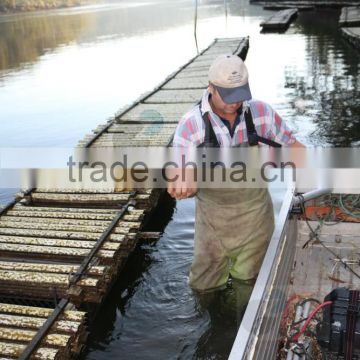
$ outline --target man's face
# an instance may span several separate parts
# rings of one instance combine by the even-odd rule
[[[234,114],[241,106],[243,102],[239,102],[228,104],[223,101],[219,93],[216,89],[212,84],[209,84],[209,91],[211,94],[211,102],[213,106],[214,107],[215,107],[214,111],[217,112],[228,114]]]

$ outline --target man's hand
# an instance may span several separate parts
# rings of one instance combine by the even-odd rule
[[[192,169],[167,169],[166,174],[168,181],[167,186],[167,190],[170,195],[171,196],[176,199],[179,200],[194,196],[197,191],[196,176],[196,170]]]

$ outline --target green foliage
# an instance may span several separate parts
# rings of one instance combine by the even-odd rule
[[[76,41],[86,29],[92,26],[95,20],[93,14],[80,14],[75,21],[73,16],[53,16],[19,17],[9,22],[0,22],[0,70],[8,70],[12,68],[17,68],[37,61],[39,57],[47,53],[51,53],[52,50],[62,45],[68,44]],[[53,6],[53,0],[49,4],[48,0],[38,0],[47,6]]]

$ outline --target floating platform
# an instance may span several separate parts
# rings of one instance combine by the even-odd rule
[[[53,308],[46,308],[0,303],[0,359],[17,359],[22,355],[28,344],[36,335],[43,325],[51,316],[54,310]],[[44,359],[48,360],[69,359],[73,358],[80,354],[88,334],[85,329],[85,320],[86,316],[85,312],[67,310],[63,310],[55,321],[51,325],[48,331],[33,354],[32,359]]]
[[[345,38],[353,45],[358,49],[360,49],[360,27],[353,27],[349,28],[345,27],[347,28],[341,28],[341,31],[344,38]]]
[[[110,290],[122,267],[140,239],[156,238],[158,234],[142,232],[162,194],[158,189],[134,191],[109,189],[100,190],[32,189],[18,194],[16,200],[0,209],[0,303],[0,359],[70,359],[79,353],[86,340],[84,320],[97,310]],[[233,38],[229,39],[217,39],[207,48],[171,75],[155,89],[121,111],[105,125],[101,125],[79,143],[80,148],[106,147],[169,146],[178,121],[201,97],[208,83],[207,77],[208,67],[218,54],[233,53],[245,59],[249,45],[249,38]],[[90,313],[78,312],[69,312],[69,308],[91,311]],[[25,305],[19,307],[15,303]],[[49,308],[42,308],[40,304]]]
[[[339,20],[339,26],[345,27],[343,26],[349,27],[356,26],[360,26],[360,7],[354,7],[356,6],[352,7],[343,7],[341,13]]]
[[[90,193],[52,192],[38,189],[25,196],[21,197],[21,201],[2,213],[0,217],[0,297],[7,297],[19,299],[34,299],[49,300],[67,298],[74,304],[80,306],[84,303],[100,303],[109,290],[125,260],[136,245],[146,211],[156,205],[155,192],[119,193]],[[81,276],[76,277],[85,259],[90,259]]]
[[[299,0],[301,1],[286,1],[288,0],[275,2],[273,0],[267,1],[257,1],[251,0],[251,4],[264,6],[264,9],[275,10],[297,8],[300,10],[310,10],[320,8],[341,8],[345,6],[357,6],[360,4],[356,1],[339,1],[333,0],[305,1]]]
[[[79,144],[80,147],[147,146],[167,146],[170,142],[178,121],[184,113],[190,109],[200,100],[204,90],[208,84],[208,69],[214,58],[220,54],[229,53],[236,54],[245,59],[250,42],[248,38],[236,39],[216,39],[210,46],[171,75],[161,84],[151,92],[142,97],[132,105],[124,109],[106,124],[96,128],[91,135],[87,135]]]
[[[262,7],[266,10],[276,10],[276,11],[288,9],[296,9],[300,12],[301,11],[310,11],[315,10],[315,6],[311,5],[309,5],[303,4],[305,5],[300,5],[293,3],[270,3],[269,5],[265,5]]]
[[[297,9],[286,9],[288,10],[283,10],[278,12],[266,20],[260,23],[261,28],[262,26],[262,31],[267,31],[265,32],[274,31],[283,31],[287,29],[292,21],[297,17],[298,11]]]

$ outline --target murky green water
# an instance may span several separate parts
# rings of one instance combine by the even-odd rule
[[[37,13],[0,16],[0,146],[72,146],[87,133],[123,106],[154,87],[168,75],[197,53],[193,37],[193,1],[160,1],[119,2],[88,7]],[[303,12],[285,34],[260,34],[259,22],[272,13],[250,4],[244,0],[228,1],[228,17],[225,18],[224,2],[220,0],[208,1],[202,0],[199,9],[198,39],[200,48],[207,46],[214,37],[250,36],[250,48],[247,59],[253,96],[273,105],[292,127],[300,140],[309,145],[342,146],[358,146],[360,142],[359,54],[341,38],[336,22],[339,15],[338,11]],[[191,261],[193,244],[194,204],[191,199],[178,203],[161,239],[155,244],[145,244],[138,248],[112,292],[94,326],[84,359],[224,359],[229,352],[242,314],[238,287],[234,286],[210,300],[196,297],[187,286],[187,277]],[[0,190],[0,203],[10,199],[11,191]],[[156,218],[165,221],[165,212],[160,212]],[[282,197],[274,195],[278,206]],[[245,296],[247,291],[244,287],[240,292]]]

